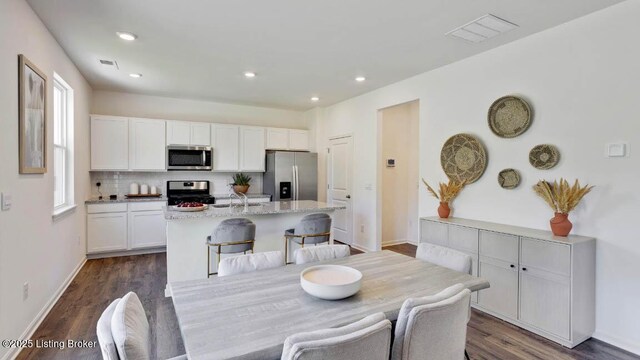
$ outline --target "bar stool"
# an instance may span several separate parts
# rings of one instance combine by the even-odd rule
[[[220,262],[221,254],[230,254],[241,253],[246,254],[247,250],[253,252],[255,237],[256,227],[254,223],[248,219],[242,218],[234,218],[224,220],[216,227],[211,235],[207,237],[207,271],[208,277],[217,274],[217,272],[211,272],[210,266],[211,264],[211,247],[217,253],[217,262],[216,269]]]
[[[327,213],[314,213],[304,216],[301,220],[295,227],[296,228],[286,230],[284,235],[285,243],[285,263],[288,263],[288,253],[289,241],[291,240],[304,248],[305,244],[311,244],[316,245],[320,243],[329,242],[330,240],[331,225],[332,219]]]

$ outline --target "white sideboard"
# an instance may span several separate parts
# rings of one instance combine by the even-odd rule
[[[591,337],[595,329],[595,238],[582,236],[556,237],[551,232],[526,228],[458,218],[442,219],[435,217],[421,218],[421,242],[427,242],[455,249],[471,255],[473,259],[473,274],[488,279],[491,288],[480,291],[472,301],[473,307],[566,346],[572,348]]]

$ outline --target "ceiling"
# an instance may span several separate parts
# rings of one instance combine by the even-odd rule
[[[619,2],[614,0],[348,0],[303,1],[299,0],[88,0],[27,0],[92,86],[96,89],[304,110],[317,106],[326,106],[470,56],[582,16]],[[479,44],[449,37],[443,34],[489,12],[516,24],[520,27]],[[138,35],[137,41],[127,42],[116,37],[116,31],[127,31]],[[119,65],[119,71],[100,65],[99,59],[115,60]],[[244,78],[244,71],[253,71],[258,75],[252,79]],[[357,76],[366,76],[367,80],[359,83],[353,79]],[[143,78],[131,78],[128,73],[142,73]],[[313,95],[321,98],[315,103],[309,100]]]

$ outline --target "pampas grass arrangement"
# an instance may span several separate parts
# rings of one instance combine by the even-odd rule
[[[590,192],[593,187],[588,185],[582,187],[577,179],[572,186],[571,186],[567,180],[562,178],[558,181],[552,183],[542,180],[532,187],[534,190],[556,213],[567,214],[576,208],[584,196]]]
[[[428,191],[437,199],[441,202],[445,203],[449,203],[455,198],[465,186],[465,182],[457,182],[450,179],[447,184],[443,183],[439,183],[439,189],[438,194],[422,177],[422,181],[426,186]]]

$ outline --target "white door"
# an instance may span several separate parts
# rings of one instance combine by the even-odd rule
[[[194,122],[190,124],[190,144],[200,146],[211,146],[210,131],[210,124]]]
[[[295,130],[291,129],[293,130],[289,130],[289,150],[294,150],[309,151],[309,132],[306,130]]]
[[[165,120],[137,119],[130,119],[129,128],[129,151],[129,164],[131,170],[166,170],[166,165],[165,161],[166,155]]]
[[[164,211],[160,210],[153,211],[149,211],[129,212],[129,236],[130,242],[129,247],[132,249],[166,246],[166,221],[164,217]]]
[[[273,128],[266,128],[266,149],[273,150],[289,150],[289,129]]]
[[[352,228],[353,218],[351,202],[352,170],[352,154],[353,148],[352,141],[352,137],[342,137],[344,138],[331,139],[329,143],[327,184],[328,182],[328,192],[327,197],[330,204],[347,206],[345,210],[338,210],[334,212],[333,219],[333,235],[334,239],[347,244],[352,244],[353,240]]]
[[[190,145],[191,141],[190,139],[191,131],[191,127],[189,122],[179,121],[167,121],[167,132],[166,130],[167,145]]]
[[[215,124],[211,126],[211,138],[213,150],[213,171],[235,171],[239,170],[239,135],[239,127],[234,125],[227,125]]]
[[[127,212],[120,212],[118,213],[109,213],[87,214],[87,252],[91,253],[108,251],[127,250]]]
[[[245,171],[265,172],[265,129],[260,127],[240,127],[240,170]]]
[[[129,170],[129,132],[128,130],[129,122],[128,118],[102,116],[93,116],[91,119],[91,132],[90,136],[91,158],[91,170]]]

